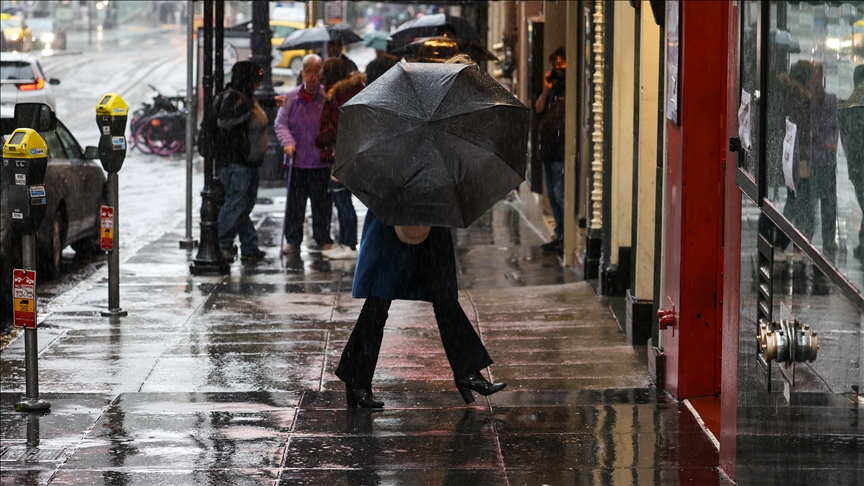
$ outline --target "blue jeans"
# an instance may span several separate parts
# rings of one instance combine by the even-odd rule
[[[564,161],[549,161],[543,160],[543,166],[548,196],[555,224],[555,234],[558,239],[563,238],[564,226],[563,220],[564,204]]]
[[[357,247],[357,218],[355,210],[352,203],[352,193],[343,185],[334,181],[330,181],[330,190],[332,194],[333,202],[338,212],[339,226],[339,243],[346,246],[353,248]]]
[[[258,251],[258,238],[253,224],[249,216],[256,202],[259,182],[257,168],[236,164],[232,164],[227,167],[219,169],[218,176],[225,188],[225,200],[218,216],[219,247],[224,250],[232,247],[235,236],[239,235],[241,246],[241,254],[246,255],[252,254]]]

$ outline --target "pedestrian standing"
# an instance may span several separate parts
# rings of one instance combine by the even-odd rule
[[[347,67],[341,59],[331,58],[324,63],[323,73],[327,95],[321,116],[318,134],[314,142],[321,150],[320,161],[331,168],[335,158],[335,150],[339,112],[340,107],[363,89],[366,75],[362,73],[348,74]],[[322,255],[330,259],[352,259],[357,257],[357,217],[353,205],[351,192],[343,185],[334,179],[329,182],[333,202],[338,212],[339,224],[339,244],[328,250],[323,251]]]
[[[379,408],[385,404],[375,398],[371,387],[390,306],[395,299],[428,301],[432,303],[443,346],[454,376],[456,386],[466,403],[474,402],[472,390],[486,397],[506,387],[503,383],[489,383],[480,372],[493,362],[458,301],[455,255],[451,232],[446,227],[412,226],[386,226],[372,211],[368,211],[364,224],[359,255],[353,282],[352,297],[367,299],[343,351],[335,373],[345,384],[348,407]]]
[[[535,103],[535,112],[542,116],[538,126],[538,155],[542,162],[545,176],[547,194],[555,223],[554,240],[540,246],[545,251],[554,251],[560,255],[563,251],[563,243],[564,225],[563,221],[564,207],[564,165],[566,104],[565,100],[566,50],[562,47],[555,50],[549,58],[553,68],[544,75],[542,92]]]
[[[255,62],[241,61],[232,66],[232,79],[224,93],[220,94],[217,115],[218,136],[225,142],[214,155],[219,178],[225,189],[225,198],[217,219],[219,243],[223,258],[233,262],[235,253],[233,243],[236,235],[240,238],[241,261],[254,263],[264,257],[266,253],[259,249],[257,233],[249,216],[256,202],[259,182],[258,169],[263,161],[268,142],[268,117],[253,95],[263,76],[263,70]]]
[[[330,166],[320,160],[320,150],[315,144],[326,93],[321,83],[322,59],[317,55],[311,54],[303,57],[302,84],[288,92],[278,112],[274,125],[287,162],[286,173],[290,175],[286,181],[287,196],[283,231],[286,241],[282,249],[284,254],[299,253],[303,237],[303,227],[307,199],[311,200],[312,218],[312,235],[319,251],[329,249],[333,242],[330,236],[330,226],[332,210],[332,199],[329,191]]]

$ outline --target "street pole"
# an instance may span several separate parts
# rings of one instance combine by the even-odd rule
[[[107,202],[109,207],[114,208],[113,219],[113,245],[112,249],[108,251],[108,283],[109,289],[108,310],[101,313],[103,317],[124,317],[128,315],[127,311],[120,309],[119,296],[119,179],[117,171],[109,171],[107,177]]]
[[[35,326],[31,327],[27,326],[25,330],[25,378],[26,382],[24,399],[15,406],[15,411],[35,411],[46,410],[50,409],[50,403],[39,398],[38,359],[38,346],[37,331]],[[23,269],[36,270],[36,239],[35,234],[22,235],[22,251]],[[33,305],[35,321],[36,304],[34,299]]]
[[[273,88],[271,64],[272,60],[272,46],[271,41],[272,35],[269,25],[269,2],[253,2],[251,44],[251,54],[250,59],[263,69],[263,78],[254,95],[267,115],[268,119],[268,144],[259,175],[262,184],[271,187],[280,187],[284,182],[279,177],[282,160],[282,150],[278,142],[274,124],[278,109],[275,100],[276,93]]]
[[[201,193],[202,203],[200,212],[201,216],[200,242],[197,255],[190,266],[190,272],[194,275],[203,275],[226,274],[230,272],[230,266],[222,257],[218,242],[218,207],[214,190],[213,163],[213,156],[208,151],[208,156],[204,158],[204,188]],[[203,54],[204,58],[202,82],[203,86],[203,115],[205,119],[209,117],[213,109],[213,0],[204,0],[204,39]]]
[[[187,40],[187,89],[185,103],[187,111],[185,144],[186,148],[186,213],[185,238],[179,244],[181,249],[185,249],[190,252],[196,247],[198,242],[192,238],[192,222],[193,186],[192,181],[193,175],[194,141],[193,137],[197,119],[197,109],[194,109],[193,76],[193,66],[195,38],[194,27],[194,5],[193,0],[187,0],[186,16]]]

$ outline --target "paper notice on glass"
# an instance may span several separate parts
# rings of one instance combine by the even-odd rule
[[[740,104],[737,116],[738,118],[738,135],[742,146],[748,154],[751,150],[751,95],[742,89]]]
[[[786,185],[794,192],[796,191],[793,175],[793,160],[797,130],[797,126],[787,119],[785,127],[785,132],[782,149],[782,167]]]

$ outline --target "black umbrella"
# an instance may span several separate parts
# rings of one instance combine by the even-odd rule
[[[473,41],[460,40],[447,37],[430,37],[416,40],[390,52],[394,55],[431,61],[443,61],[452,57],[457,54],[467,54],[474,61],[498,61],[497,57],[477,42]]]
[[[334,175],[387,225],[466,227],[524,180],[529,110],[491,77],[474,64],[398,63],[340,108]]]
[[[320,48],[329,41],[338,39],[342,40],[343,44],[349,44],[362,41],[361,37],[352,31],[350,25],[346,23],[341,24],[312,27],[295,31],[288,36],[277,49],[282,50],[311,49],[316,49]]]
[[[479,33],[470,22],[463,18],[442,14],[435,14],[422,16],[404,23],[390,35],[391,43],[391,49],[397,49],[419,38],[433,37],[445,35],[457,39],[477,42],[481,41]]]

